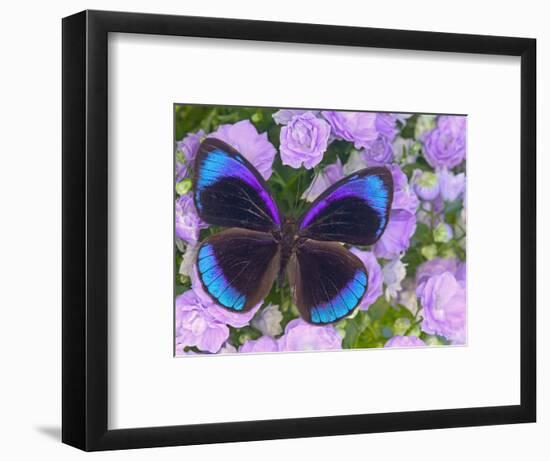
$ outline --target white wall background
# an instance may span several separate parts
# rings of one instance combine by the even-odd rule
[[[86,455],[60,443],[61,252],[61,17],[86,8],[261,19],[536,37],[538,41],[538,80],[539,264],[538,285],[539,354],[538,365],[539,387],[538,424],[320,438],[147,450],[87,455],[105,459],[226,459],[277,459],[305,457],[321,460],[338,458],[423,460],[436,457],[443,460],[544,458],[550,451],[546,439],[550,429],[550,400],[545,393],[550,384],[550,341],[544,331],[550,316],[545,310],[550,293],[544,282],[548,278],[550,247],[542,236],[549,231],[550,209],[544,202],[550,200],[550,182],[543,183],[543,173],[550,163],[544,154],[550,149],[544,128],[550,126],[550,15],[542,1],[486,2],[464,0],[450,4],[434,1],[396,0],[369,4],[351,0],[303,2],[284,0],[266,2],[210,0],[206,2],[132,1],[64,0],[56,2],[14,2],[4,5],[0,22],[0,159],[0,344],[1,356],[0,403],[0,452],[5,459],[79,459]]]

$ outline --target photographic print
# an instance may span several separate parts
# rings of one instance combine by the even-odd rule
[[[174,342],[175,356],[341,350],[348,349],[455,346],[467,343],[466,264],[466,154],[467,117],[463,115],[216,106],[174,104],[175,143],[174,273]]]

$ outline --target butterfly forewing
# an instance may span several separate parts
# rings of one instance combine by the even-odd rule
[[[304,214],[298,223],[298,231],[301,236],[323,241],[331,241],[362,245],[371,245],[379,239],[388,223],[390,210],[393,197],[393,179],[390,171],[384,167],[374,167],[361,170],[341,180],[329,188],[315,200]]]
[[[266,232],[279,229],[281,225],[281,219],[277,206],[268,191],[266,182],[248,160],[226,143],[214,138],[207,138],[200,145],[195,161],[195,168],[193,181],[194,199],[199,216],[208,224],[226,227],[237,227]]]
[[[204,289],[217,304],[234,311],[245,312],[263,300],[270,290],[279,267],[279,246],[271,234],[243,229],[232,228],[210,236],[200,246],[197,256],[197,270]]]
[[[311,323],[321,325],[335,322],[351,314],[360,303],[366,292],[368,284],[368,274],[362,262],[353,254],[336,242],[324,242],[307,239],[298,244],[289,266],[289,276],[291,284],[294,288],[295,300],[302,318]]]

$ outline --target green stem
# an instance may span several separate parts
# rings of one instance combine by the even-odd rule
[[[424,317],[421,317],[412,324],[410,326],[406,331],[404,334],[404,336],[408,336],[409,333],[418,325],[422,322],[423,318]],[[418,310],[417,313],[418,315]],[[416,319],[416,316],[415,317]]]

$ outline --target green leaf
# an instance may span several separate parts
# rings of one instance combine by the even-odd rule
[[[416,273],[417,267],[425,261],[425,259],[422,255],[417,247],[411,246],[405,255],[403,256],[402,261],[407,267],[407,276],[412,277]]]
[[[416,229],[412,239],[414,243],[418,243],[426,245],[432,243],[432,233],[430,227],[426,224],[421,222],[417,222]]]
[[[409,139],[413,139],[415,133],[416,125],[418,118],[418,114],[412,115],[414,116],[409,117],[404,126],[401,130],[400,134],[402,138]]]
[[[370,320],[366,312],[362,311],[358,311],[356,315],[352,318],[345,319],[346,324],[345,327],[345,335],[342,343],[342,347],[346,349],[350,349],[356,347],[356,343],[358,338],[363,332],[368,325]]]

